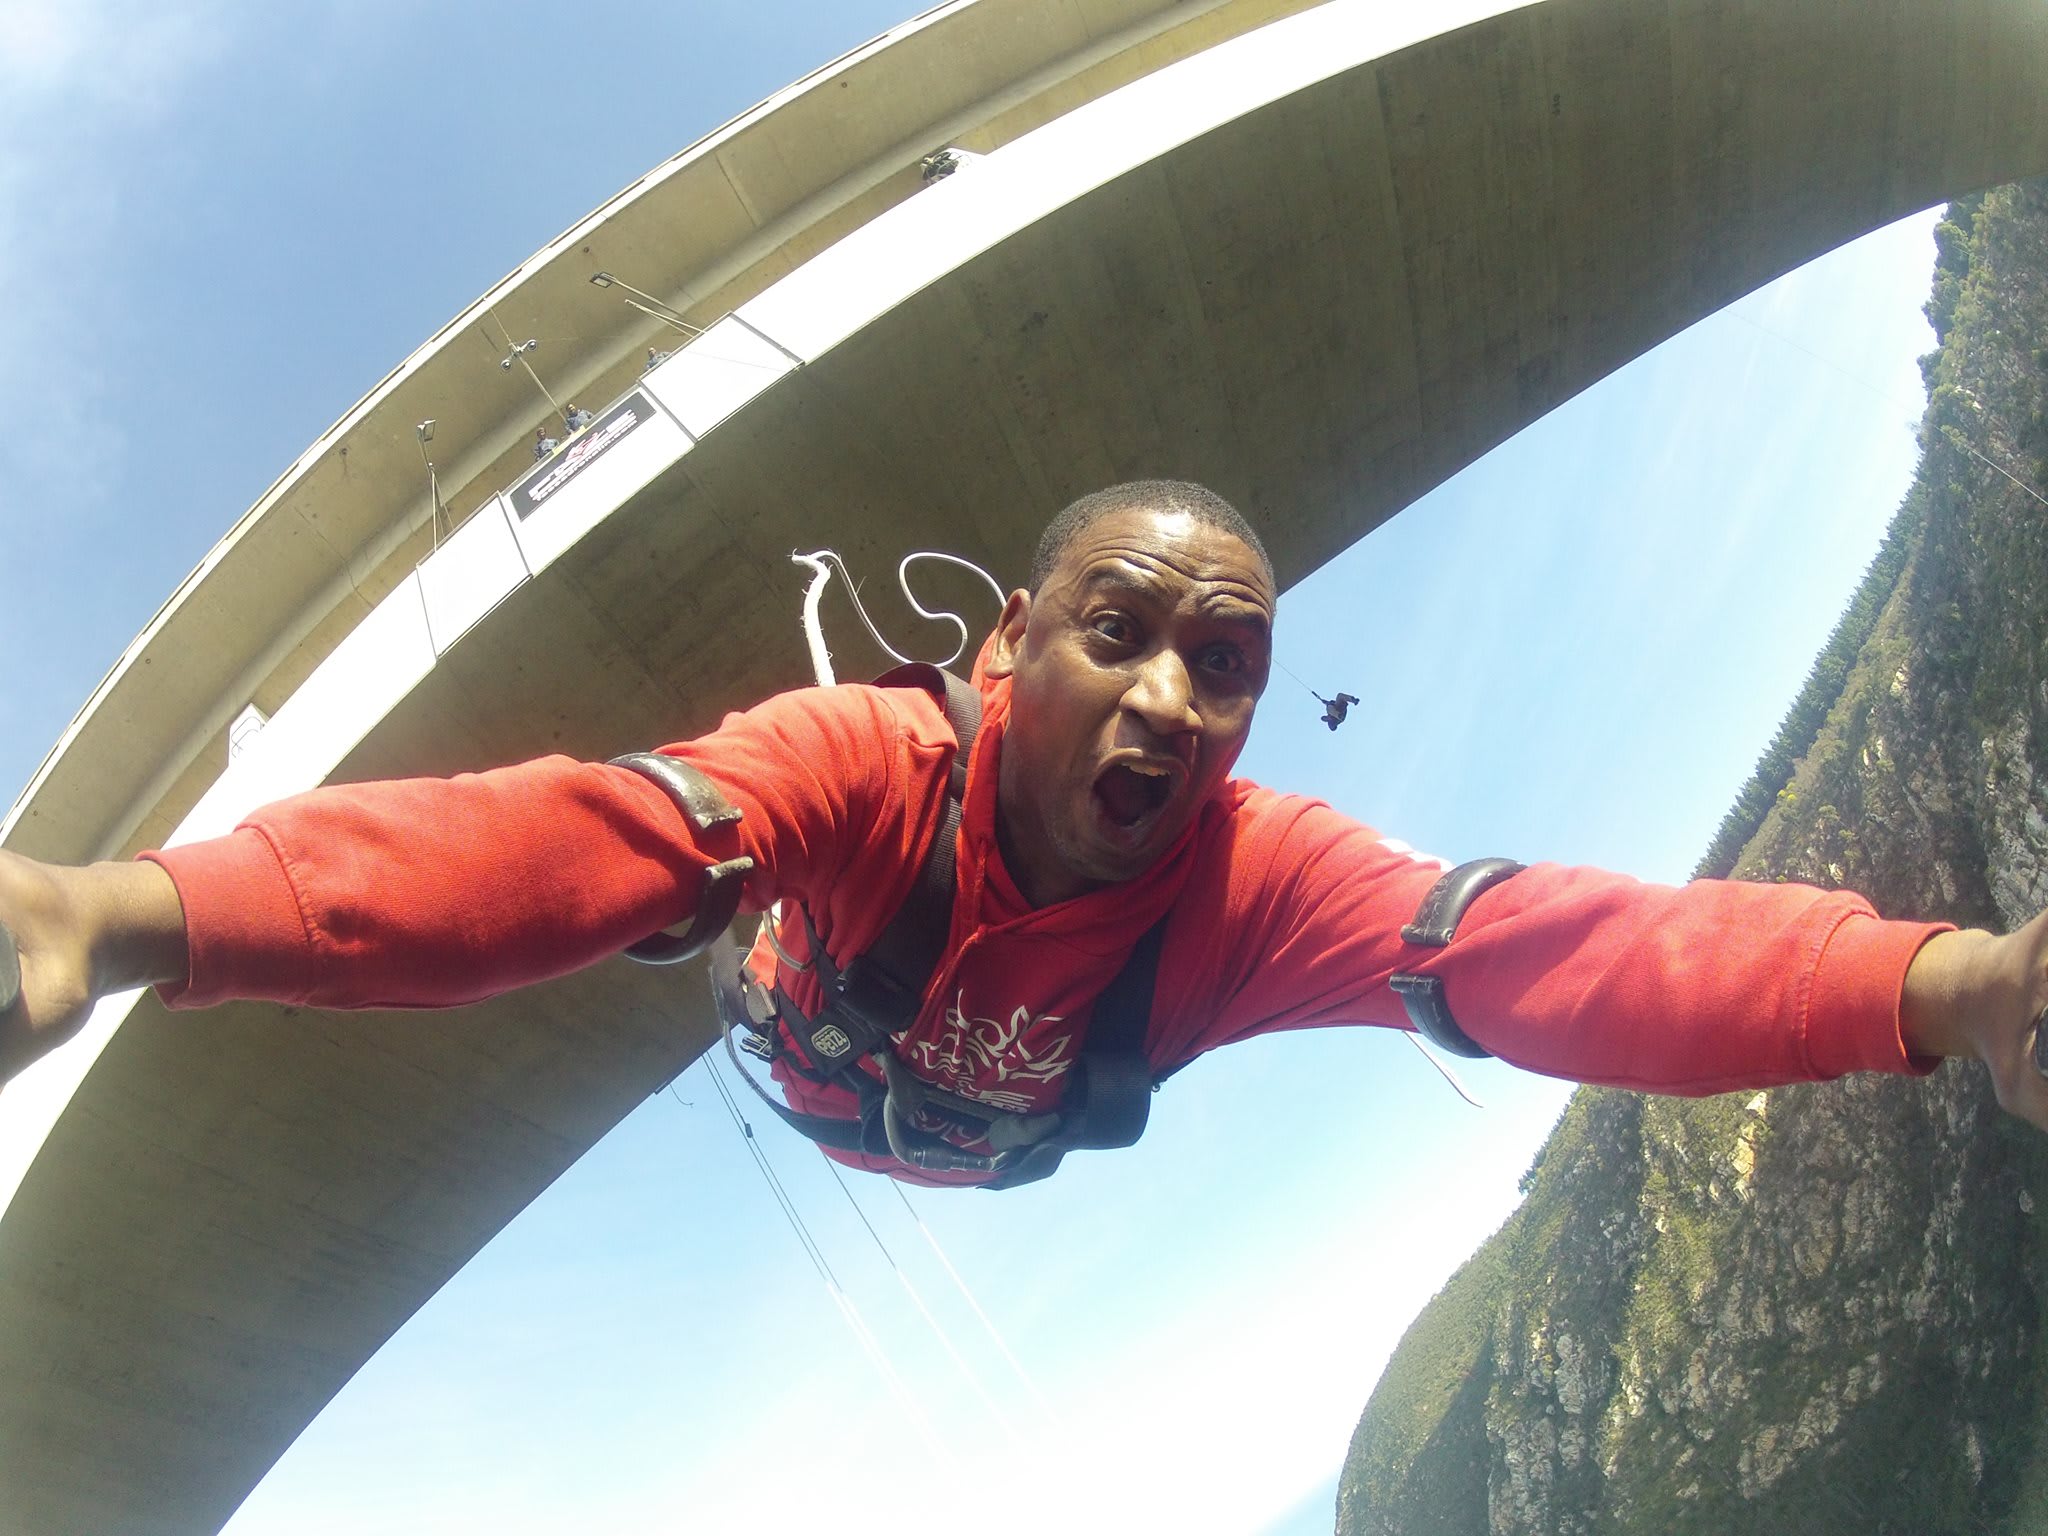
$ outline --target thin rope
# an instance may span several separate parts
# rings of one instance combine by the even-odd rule
[[[908,1416],[919,1428],[929,1450],[937,1455],[940,1443],[936,1430],[832,1269],[759,1144],[752,1127],[738,1107],[709,1055],[703,1058],[714,1087],[752,1157],[848,1327]]]
[[[1319,702],[1325,702],[1318,693],[1275,656],[1272,663],[1299,685],[1314,698]]]
[[[1888,398],[1866,379],[1830,358],[1732,308],[1729,313],[1762,334],[1796,350],[1840,374],[1877,399],[1883,401]],[[1955,428],[1942,428],[1945,438],[2001,475],[2042,505],[2048,506],[2048,497],[1995,461],[1980,452]]]
[[[1425,1045],[1417,1033],[1405,1030],[1400,1032],[1425,1058],[1463,1099],[1474,1108],[1485,1109],[1484,1104],[1474,1096],[1447,1064]]]
[[[842,1176],[839,1166],[819,1148],[820,1155],[841,1191],[917,1310],[950,1358],[1013,1442],[1017,1440],[1016,1428],[978,1374],[956,1346],[908,1276],[895,1259]]]
[[[967,625],[957,612],[948,610],[934,611],[924,607],[910,587],[909,569],[917,560],[933,560],[960,568],[980,578],[991,590],[1000,614],[1008,599],[1001,587],[986,570],[964,558],[940,551],[923,550],[910,553],[899,562],[897,573],[899,589],[915,612],[929,622],[951,622],[959,634],[954,652],[940,666],[948,666],[958,659],[969,643],[970,633]]]
[[[947,1256],[944,1249],[910,1203],[900,1183],[892,1178],[890,1184],[900,1202],[964,1299],[1017,1378],[1026,1388],[1055,1428],[1062,1428],[1060,1415],[1010,1348],[1000,1330],[980,1304],[974,1293]]]

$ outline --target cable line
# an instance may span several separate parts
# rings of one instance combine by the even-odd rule
[[[912,1302],[947,1354],[981,1399],[1003,1430],[1015,1442],[1019,1439],[1016,1428],[978,1374],[964,1357],[875,1229],[845,1181],[837,1164],[821,1150],[820,1155],[844,1195]]]
[[[853,1335],[934,1455],[940,1454],[941,1442],[932,1423],[842,1285],[801,1217],[720,1074],[708,1053],[703,1059],[712,1083],[755,1163],[832,1299]]]
[[[1888,403],[1888,397],[1865,378],[1821,353],[1751,318],[1732,306],[1727,312],[1762,334],[1805,354],[1843,376],[1872,396]],[[2042,505],[2048,506],[2048,497],[2005,467],[1980,451],[1956,428],[1940,427],[1942,434],[1947,440],[2002,476]],[[1961,391],[1981,416],[1983,407],[1974,394],[1965,388]]]
[[[2044,507],[2048,507],[2048,498],[1999,464],[1977,450],[1958,429],[1944,426],[1941,430],[1946,439],[2001,475]]]
[[[791,1201],[756,1140],[751,1125],[740,1112],[727,1087],[716,1071],[714,1062],[707,1056],[705,1060],[707,1072],[721,1101],[742,1136],[743,1142],[791,1228],[823,1281],[834,1290],[838,1289],[837,1278]]]
[[[985,1311],[936,1238],[909,1202],[899,1182],[891,1178],[890,1184],[900,1202],[979,1321],[1020,1382],[1025,1386],[1056,1429],[1063,1427],[1059,1414],[1012,1351],[997,1326]]]
[[[1297,674],[1276,656],[1272,658],[1273,664],[1299,685],[1314,698],[1321,702],[1321,696]]]

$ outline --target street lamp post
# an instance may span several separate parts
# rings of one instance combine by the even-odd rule
[[[430,418],[416,424],[416,438],[424,464],[429,476],[434,549],[438,551],[438,540],[444,509],[439,495],[437,470],[429,454],[427,445],[434,439],[435,420]]]
[[[622,300],[628,305],[693,337],[703,334],[702,328],[685,321],[671,306],[617,277],[609,271],[599,271],[591,276],[589,282],[594,286],[607,289],[617,286],[635,297]]]
[[[537,349],[541,342],[535,338],[529,338],[523,342],[511,343],[509,330],[506,334],[509,351],[499,361],[500,368],[509,371],[516,361],[526,372],[536,387],[566,426],[568,422],[568,416],[561,405],[546,388],[528,361],[526,354]]]

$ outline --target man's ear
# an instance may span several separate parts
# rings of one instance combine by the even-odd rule
[[[985,677],[1007,677],[1013,675],[1023,644],[1029,620],[1032,599],[1030,593],[1020,588],[1012,592],[1006,601],[995,630],[989,656],[983,670]]]

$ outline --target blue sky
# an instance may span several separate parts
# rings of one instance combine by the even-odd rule
[[[1489,1108],[1467,1110],[1400,1039],[1340,1030],[1237,1047],[1175,1078],[1138,1149],[1072,1161],[1053,1184],[1007,1195],[911,1196],[1029,1377],[1010,1369],[885,1183],[848,1186],[975,1378],[936,1341],[816,1153],[765,1125],[762,1142],[904,1390],[892,1396],[769,1199],[701,1064],[631,1117],[506,1231],[361,1372],[235,1518],[231,1533],[894,1530],[970,1508],[991,1532],[1041,1528],[1049,1507],[1098,1510],[1100,1530],[1327,1532],[1336,1464],[1382,1361],[1415,1309],[1512,1206],[1514,1185],[1566,1090],[1483,1063],[1467,1074]],[[20,302],[0,340],[0,566],[13,578],[0,617],[0,783],[12,795],[115,656],[205,550],[319,431],[451,313],[587,209],[703,131],[903,16],[894,5],[773,0],[624,11],[351,0],[268,8],[219,0],[0,0],[0,281]],[[1244,768],[1454,859],[1501,853],[1683,878],[1783,712],[1882,531],[1910,473],[1931,242],[1922,216],[1750,297],[1537,424],[1286,595],[1279,658],[1309,684],[1367,700],[1334,735],[1296,684],[1277,674]],[[794,1460],[778,1446],[798,1418],[859,1428]],[[1413,665],[1426,629],[1434,649],[1427,684]]]

